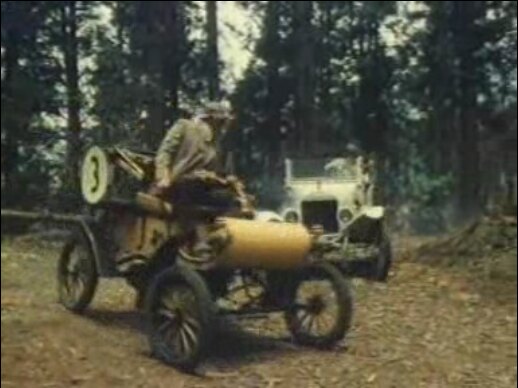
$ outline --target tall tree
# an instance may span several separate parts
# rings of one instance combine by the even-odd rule
[[[100,27],[97,36],[97,68],[92,79],[96,89],[94,113],[98,119],[100,132],[109,132],[111,136],[105,136],[110,142],[121,143],[131,147],[155,150],[165,131],[177,118],[192,112],[192,108],[208,95],[207,39],[203,33],[208,28],[204,16],[206,9],[197,2],[184,1],[172,2],[119,2],[114,1],[105,3],[112,10],[114,31],[107,27]]]
[[[208,91],[209,99],[214,100],[218,98],[220,94],[219,65],[218,34],[218,7],[216,1],[206,1],[207,29],[206,27],[207,35],[207,41],[208,85]]]
[[[281,133],[281,111],[284,103],[282,95],[279,89],[281,84],[280,69],[282,61],[281,62],[280,52],[282,48],[281,42],[280,31],[281,16],[279,3],[274,1],[269,1],[267,6],[265,18],[265,28],[264,41],[259,49],[266,62],[266,87],[267,97],[265,112],[266,116],[264,122],[264,127],[262,131],[268,142],[268,157],[266,170],[271,177],[278,175],[280,148],[282,142]]]
[[[81,116],[81,93],[79,87],[79,56],[78,29],[79,25],[78,18],[78,1],[66,1],[60,3],[61,29],[62,50],[64,59],[64,75],[66,91],[67,119],[67,159],[66,163],[67,171],[67,182],[72,192],[77,193],[79,190],[79,170],[81,154],[81,135],[82,131]]]
[[[480,38],[478,24],[486,18],[486,1],[465,2],[457,1],[453,3],[453,15],[456,22],[454,29],[454,40],[458,55],[458,81],[459,99],[458,103],[459,113],[459,135],[456,149],[460,157],[459,166],[458,192],[460,216],[464,218],[479,214],[481,204],[479,191],[481,172],[479,142],[479,103],[480,84],[483,80],[483,69],[481,61],[478,56],[485,43],[485,39]]]
[[[8,19],[13,18],[21,19],[21,10],[11,1],[2,1],[1,17],[2,33],[2,46],[5,51],[5,75],[2,79],[2,113],[1,117],[2,123],[2,171],[3,183],[2,192],[2,204],[6,206],[11,206],[15,195],[8,195],[17,191],[16,176],[16,171],[18,160],[18,141],[17,136],[20,132],[22,126],[16,120],[13,109],[17,103],[14,89],[19,70],[20,43],[19,39],[20,35],[19,25]]]
[[[388,140],[391,122],[388,111],[386,94],[391,86],[392,78],[392,64],[390,59],[387,55],[387,50],[382,36],[381,27],[387,17],[395,13],[395,2],[373,1],[356,5],[355,15],[357,20],[351,20],[353,28],[349,33],[353,36],[351,52],[355,63],[354,68],[359,81],[352,88],[354,98],[350,106],[353,125],[352,132],[360,143],[365,151],[375,153],[382,158],[386,156],[388,149]]]
[[[92,83],[95,87],[94,105],[92,113],[99,122],[97,141],[101,141],[105,144],[119,143],[129,147],[140,147],[144,142],[146,131],[144,119],[146,108],[143,103],[147,95],[147,91],[143,84],[143,73],[139,53],[134,42],[134,29],[138,25],[136,21],[137,3],[133,2],[110,1],[105,3],[113,16],[112,24],[117,32],[111,35],[109,26],[99,26],[95,38],[96,47],[95,58],[97,67],[93,74]]]
[[[1,91],[2,167],[2,203],[6,206],[20,205],[29,200],[43,203],[48,192],[50,180],[47,171],[48,164],[43,159],[42,150],[46,149],[47,135],[49,131],[47,124],[41,120],[43,114],[51,115],[57,113],[56,85],[58,73],[55,68],[52,56],[52,50],[45,27],[49,16],[49,8],[47,2],[31,1],[25,2],[1,1],[2,84]]]
[[[293,3],[293,10],[294,16],[293,20],[294,26],[293,31],[298,53],[295,66],[296,87],[295,96],[295,113],[297,153],[301,155],[310,155],[315,152],[315,146],[318,142],[318,135],[315,125],[315,94],[316,84],[315,75],[314,50],[313,1],[298,1]]]
[[[441,173],[452,171],[456,182],[455,194],[457,198],[458,219],[462,220],[478,214],[480,210],[480,159],[479,140],[483,111],[480,98],[491,93],[487,88],[488,82],[492,77],[486,70],[487,63],[486,48],[493,33],[488,28],[488,2],[484,1],[461,2],[455,1],[437,2],[428,2],[429,9],[428,24],[423,43],[424,63],[427,72],[423,80],[430,112],[428,144],[432,144],[440,151],[430,156],[435,170]],[[427,146],[429,154],[433,148]]]
[[[184,12],[185,2],[175,2],[153,1],[151,2],[137,2],[133,17],[134,28],[130,29],[130,47],[135,56],[135,68],[143,81],[142,86],[147,94],[144,101],[147,113],[146,132],[144,137],[145,143],[149,148],[155,148],[163,136],[168,125],[172,123],[179,114],[179,95],[182,82],[181,69],[185,61],[185,55]]]

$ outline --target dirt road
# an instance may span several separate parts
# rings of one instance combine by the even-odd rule
[[[259,387],[272,388],[349,387],[415,388],[464,387],[511,388],[517,384],[517,331],[515,286],[495,294],[461,273],[416,263],[404,255],[400,257],[389,284],[383,285],[355,282],[356,312],[353,329],[345,346],[330,352],[316,351],[291,344],[280,318],[229,325],[218,333],[211,357],[200,370],[200,376],[187,376],[163,365],[149,357],[140,315],[133,311],[133,296],[131,291],[120,281],[102,281],[92,307],[86,316],[75,316],[63,310],[56,302],[54,267],[60,246],[20,240],[2,242],[1,269],[2,387]]]

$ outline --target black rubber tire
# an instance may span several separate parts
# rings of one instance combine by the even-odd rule
[[[82,313],[90,304],[95,294],[98,283],[98,275],[94,255],[91,246],[84,236],[78,234],[71,239],[64,247],[57,266],[57,277],[59,302],[67,309],[75,313]],[[73,276],[80,276],[83,284],[82,288],[78,294],[72,294],[69,286],[69,282]],[[70,267],[74,251],[78,249],[83,251],[78,263],[77,273],[71,272]]]
[[[334,265],[327,263],[316,265],[312,272],[312,276],[300,280],[292,292],[292,307],[285,312],[285,318],[288,328],[296,342],[301,345],[319,348],[329,348],[344,338],[351,327],[354,310],[353,295],[351,287],[349,282]],[[306,280],[312,279],[329,279],[332,285],[338,304],[338,311],[337,318],[332,328],[326,335],[316,336],[300,330],[300,326],[297,319],[297,309],[294,303],[297,293],[297,289]]]
[[[176,265],[164,270],[154,277],[147,293],[145,310],[148,327],[148,340],[152,355],[167,364],[187,372],[192,372],[205,354],[211,343],[215,310],[209,289],[203,277],[193,270],[181,265]],[[173,290],[178,292],[182,287],[190,290],[195,299],[195,304],[189,308],[194,311],[196,323],[199,327],[197,335],[197,345],[190,353],[179,356],[175,352],[174,348],[164,341],[164,337],[160,334],[158,329],[160,321],[158,311],[161,296],[165,289]],[[193,333],[191,325],[191,330],[189,334]]]
[[[373,276],[372,280],[380,282],[386,282],[388,279],[393,260],[393,250],[392,246],[391,241],[387,234],[383,233],[381,240],[379,244],[379,254],[376,262]]]

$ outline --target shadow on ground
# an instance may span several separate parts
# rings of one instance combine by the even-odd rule
[[[267,335],[259,335],[245,329],[247,323],[240,323],[221,318],[214,328],[214,338],[205,363],[221,367],[234,367],[254,363],[261,359],[271,360],[277,357],[281,357],[296,350],[297,347],[290,342],[290,338]],[[133,331],[141,335],[146,335],[146,327],[144,315],[140,312],[134,311],[113,311],[102,309],[93,309],[84,313],[84,317],[102,326]]]

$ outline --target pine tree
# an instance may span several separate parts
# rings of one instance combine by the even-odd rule
[[[215,100],[220,96],[219,65],[218,38],[218,10],[216,1],[206,1],[207,27],[207,40],[208,86],[208,94],[210,100]]]
[[[81,137],[82,133],[81,112],[81,92],[79,88],[79,52],[78,31],[80,20],[78,20],[78,1],[67,1],[60,4],[61,34],[60,38],[64,61],[64,75],[67,99],[67,156],[66,166],[68,171],[67,178],[67,182],[72,192],[79,193],[79,171],[81,152]]]
[[[49,159],[43,153],[48,151],[50,129],[42,116],[57,114],[59,108],[56,90],[59,73],[56,68],[46,26],[49,19],[49,6],[46,2],[32,1],[25,2],[1,1],[1,44],[4,51],[2,56],[1,117],[2,141],[2,205],[11,207],[27,204],[44,204],[52,182],[49,171],[52,166]]]

